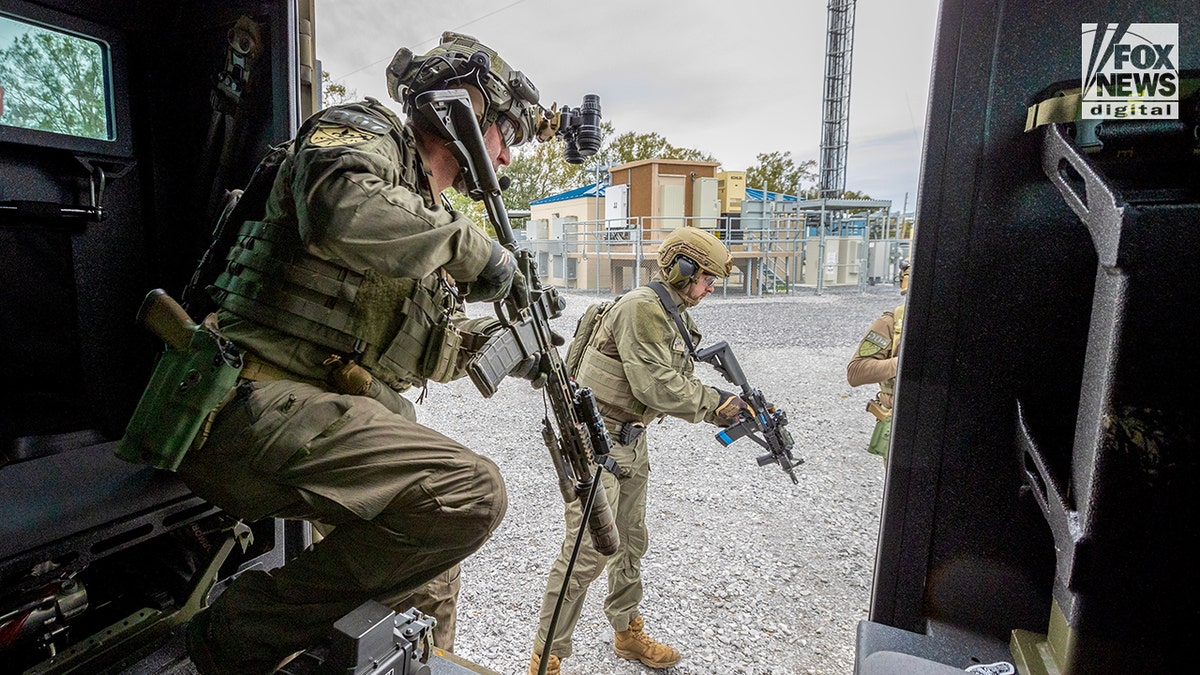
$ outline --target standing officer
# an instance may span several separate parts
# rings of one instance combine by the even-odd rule
[[[849,384],[855,387],[867,384],[878,384],[880,389],[875,398],[868,403],[867,410],[875,416],[876,424],[867,449],[869,453],[882,456],[886,465],[894,400],[895,379],[897,371],[901,333],[905,307],[903,303],[875,320],[861,342],[847,367],[847,379]],[[909,278],[909,263],[902,262],[900,268],[900,293],[906,295]]]
[[[276,571],[247,571],[191,622],[187,648],[202,675],[268,673],[283,659],[328,635],[334,622],[369,598],[388,602],[447,572],[486,541],[507,510],[504,484],[494,463],[418,422],[411,404],[397,392],[462,376],[466,362],[461,344],[481,325],[464,320],[459,295],[478,302],[502,301],[521,278],[511,257],[477,225],[438,200],[444,189],[463,186],[458,159],[414,103],[421,92],[461,88],[470,95],[493,166],[508,165],[511,148],[533,137],[540,119],[537,91],[527,79],[469,36],[446,32],[439,46],[421,58],[402,48],[387,69],[389,92],[406,109],[407,123],[374,99],[336,106],[308,118],[289,147],[271,189],[262,220],[243,223],[227,268],[211,288],[223,333],[243,351],[246,364],[234,395],[216,416],[206,442],[188,453],[178,471],[193,491],[241,519],[303,518],[334,526],[329,535]]]
[[[667,414],[692,422],[704,421],[724,426],[737,422],[739,411],[747,406],[739,396],[704,385],[694,375],[694,361],[659,292],[666,296],[690,334],[693,346],[702,338],[687,310],[712,292],[715,280],[729,276],[733,257],[717,237],[693,227],[679,227],[662,242],[657,257],[661,279],[623,295],[600,316],[574,376],[580,386],[592,388],[613,441],[611,456],[620,467],[621,478],[600,471],[621,544],[611,559],[601,555],[585,536],[567,589],[546,667],[551,675],[559,672],[561,660],[572,654],[571,640],[589,584],[608,568],[608,592],[603,609],[615,633],[613,648],[618,657],[637,660],[652,668],[666,668],[680,661],[680,652],[647,636],[639,606],[643,596],[640,563],[649,543],[645,521],[646,490],[650,467],[645,424]],[[528,673],[536,674],[581,519],[579,502],[571,502],[566,508],[566,535],[548,580]]]

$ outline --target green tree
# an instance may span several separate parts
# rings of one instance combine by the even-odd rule
[[[5,86],[4,124],[88,138],[109,138],[102,52],[97,43],[49,30],[32,28],[14,39],[10,46],[0,51],[0,80]]]
[[[563,142],[560,137],[545,143],[529,143],[515,153],[512,163],[503,171],[513,181],[505,194],[506,205],[511,209],[528,209],[531,201],[594,183],[597,177],[596,166],[603,167],[647,159],[673,159],[699,161],[718,161],[710,155],[698,150],[674,146],[658,133],[625,132],[613,138],[614,128],[610,122],[603,122],[601,126],[603,140],[599,151],[580,165],[568,164],[565,160]],[[601,180],[607,178],[607,169],[600,169]]]
[[[620,164],[649,159],[668,159],[711,162],[718,161],[711,155],[699,150],[674,146],[663,136],[655,132],[648,133],[626,132],[613,139],[606,151],[605,157],[611,164]]]
[[[358,100],[359,98],[356,90],[349,90],[344,83],[334,81],[328,72],[322,70],[322,107],[328,107]]]
[[[565,161],[563,140],[557,138],[544,143],[532,142],[519,148],[510,165],[503,170],[504,175],[508,176],[511,182],[504,194],[506,206],[511,209],[528,209],[531,201],[583,186],[594,181],[594,172],[588,170],[591,162],[579,165],[570,164]]]
[[[811,159],[797,163],[792,157],[790,151],[781,152],[777,151],[769,153],[758,153],[757,164],[746,170],[746,186],[750,188],[763,189],[774,192],[790,194],[798,190],[808,196],[806,186],[816,181],[816,161]]]
[[[496,237],[496,231],[488,219],[486,209],[482,202],[476,201],[452,188],[448,188],[443,194],[447,197],[453,209],[483,227],[489,236]]]
[[[510,165],[502,171],[512,182],[504,194],[505,205],[510,209],[527,209],[532,201],[596,182],[596,165],[607,165],[605,141],[613,134],[613,126],[608,122],[601,122],[601,150],[579,165],[567,163],[565,157],[565,143],[560,136],[546,142],[530,142],[517,149]],[[602,171],[602,178],[608,174]]]

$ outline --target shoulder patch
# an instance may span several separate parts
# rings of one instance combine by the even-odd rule
[[[889,347],[891,343],[890,338],[873,331],[869,331],[860,344],[858,352],[859,356],[865,357],[874,355]]]
[[[339,108],[332,108],[323,113],[320,119],[333,125],[354,128],[375,135],[379,135],[388,132],[390,127],[386,122],[373,115],[365,113]]]
[[[311,134],[307,141],[307,145],[319,147],[327,147],[357,145],[377,138],[378,134],[372,133],[346,126],[329,126],[322,124]]]

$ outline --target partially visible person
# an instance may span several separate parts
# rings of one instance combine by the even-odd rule
[[[874,320],[846,368],[848,384],[855,387],[870,384],[878,384],[879,390],[874,399],[868,403],[867,409],[877,420],[867,448],[867,452],[883,457],[886,466],[889,445],[894,395],[905,303],[901,304]],[[899,283],[901,296],[907,293],[910,268],[908,262],[901,262]]]
[[[620,467],[620,478],[601,470],[601,478],[619,535],[619,549],[609,558],[597,552],[588,536],[583,538],[555,629],[546,665],[548,675],[558,675],[562,661],[571,655],[573,631],[579,619],[588,587],[603,571],[608,571],[608,593],[602,607],[614,632],[613,649],[617,655],[657,669],[670,667],[681,660],[679,651],[648,636],[641,608],[643,593],[640,562],[648,547],[645,507],[650,465],[647,424],[668,414],[693,423],[703,421],[725,427],[737,422],[746,404],[738,395],[702,384],[694,375],[694,362],[688,346],[700,343],[700,334],[688,311],[714,290],[714,283],[730,274],[733,257],[719,239],[699,228],[679,227],[664,239],[658,251],[659,278],[622,296],[600,316],[580,360],[575,377],[580,386],[591,387],[613,442],[611,456]],[[537,675],[553,617],[581,521],[580,503],[572,502],[566,507],[566,530],[560,553],[550,570],[528,672]]]

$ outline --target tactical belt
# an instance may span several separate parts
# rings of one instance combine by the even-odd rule
[[[638,421],[631,421],[621,422],[604,417],[604,424],[611,437],[621,445],[632,445],[645,430],[646,425]]]
[[[240,374],[240,378],[245,381],[268,382],[287,380],[308,384],[322,389],[331,390],[327,382],[302,377],[292,372],[269,363],[248,352],[243,352],[243,368]]]

